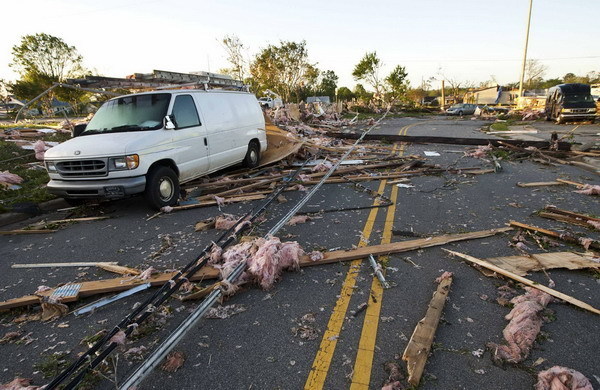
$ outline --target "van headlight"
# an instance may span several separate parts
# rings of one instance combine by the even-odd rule
[[[595,113],[596,111],[596,109],[594,108],[589,108],[588,111],[588,113]]]
[[[566,113],[571,113],[572,111],[573,110],[569,109],[564,108],[560,111]]]
[[[46,164],[46,168],[48,172],[53,172],[51,173],[57,172],[56,166],[54,162],[50,161],[47,161]]]
[[[139,165],[139,157],[136,153],[132,155],[130,155],[119,157],[110,158],[110,162],[109,164],[110,170],[131,170],[137,168]]]

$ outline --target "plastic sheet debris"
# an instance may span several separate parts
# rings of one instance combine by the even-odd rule
[[[440,153],[433,151],[424,151],[425,156],[430,157],[436,157],[440,156]]]

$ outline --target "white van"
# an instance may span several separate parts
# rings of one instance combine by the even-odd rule
[[[176,204],[179,198],[180,184],[243,161],[248,168],[258,166],[261,152],[267,149],[264,116],[255,96],[251,93],[216,90],[165,90],[121,96],[107,101],[97,112],[84,129],[76,129],[73,138],[46,151],[45,162],[50,178],[47,188],[50,192],[73,202],[87,198],[116,198],[143,193],[151,206],[155,208]]]

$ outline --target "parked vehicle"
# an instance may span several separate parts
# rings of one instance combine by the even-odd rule
[[[52,193],[74,202],[87,198],[116,198],[143,193],[151,206],[155,208],[177,204],[181,184],[240,162],[250,167],[258,166],[261,153],[267,148],[264,117],[255,96],[249,93],[217,90],[169,90],[127,95],[112,99],[103,104],[86,127],[76,129],[75,137],[46,151],[45,162],[50,178],[47,188]]]
[[[446,114],[449,115],[457,115],[461,116],[466,115],[470,115],[474,114],[475,110],[478,107],[474,104],[471,104],[461,103],[459,104],[455,104],[450,107],[446,110]]]
[[[589,85],[576,83],[570,84],[561,84],[551,88],[548,90],[545,109],[547,121],[554,120],[559,124],[563,123],[567,120],[574,120],[578,119],[594,121],[596,116],[596,106],[593,98],[591,94],[591,89]]]

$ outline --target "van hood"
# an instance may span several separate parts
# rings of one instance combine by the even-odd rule
[[[45,152],[45,159],[50,160],[55,159],[78,158],[105,157],[124,155],[139,152],[150,147],[169,141],[171,137],[166,135],[164,130],[154,130],[152,131],[144,131],[87,135],[74,138],[60,144],[49,149]]]

